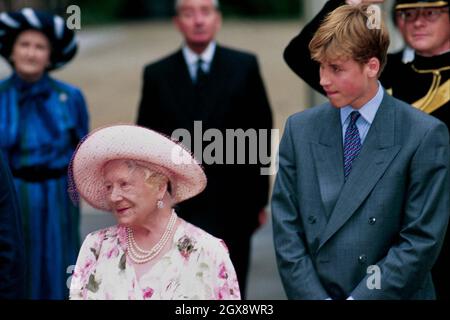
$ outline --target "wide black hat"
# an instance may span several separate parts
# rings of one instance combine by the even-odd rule
[[[39,31],[47,36],[52,46],[52,50],[50,60],[51,65],[47,69],[48,71],[60,68],[73,58],[77,51],[77,40],[74,31],[67,27],[64,19],[60,16],[44,12],[40,12],[30,8],[24,8],[19,11],[13,12],[4,12],[0,13],[0,54],[10,63],[10,56],[15,41],[18,35],[23,31],[31,29]]]
[[[440,1],[432,0],[396,0],[394,7],[395,10],[400,10],[412,8],[429,7],[445,7],[449,5],[449,4],[448,0],[438,0]]]

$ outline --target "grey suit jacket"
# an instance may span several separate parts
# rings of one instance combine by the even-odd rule
[[[449,217],[449,143],[448,130],[444,124],[406,104],[385,94],[359,155],[348,178],[344,184],[342,133],[339,111],[328,103],[291,116],[287,122],[279,150],[279,168],[272,197],[272,211],[275,246],[279,270],[287,296],[291,299],[345,299],[350,296],[356,299],[431,299],[435,297],[430,271],[439,253]],[[374,265],[380,268],[380,285],[375,288],[367,285],[375,275],[368,267]]]

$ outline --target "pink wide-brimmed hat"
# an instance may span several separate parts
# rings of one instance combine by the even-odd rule
[[[161,134],[143,127],[132,125],[114,125],[99,129],[87,135],[79,145],[74,155],[70,166],[69,173],[78,194],[93,207],[102,210],[110,210],[107,199],[107,193],[104,185],[103,168],[108,161],[119,159],[136,160],[154,170],[164,174],[169,178],[171,186],[171,195],[175,203],[181,202],[198,194],[206,187],[207,178],[201,166],[181,144],[173,141]]]

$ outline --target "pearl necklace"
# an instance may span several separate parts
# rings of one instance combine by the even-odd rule
[[[173,209],[171,216],[164,232],[162,236],[156,245],[149,250],[145,250],[139,247],[136,242],[131,228],[127,227],[127,246],[128,248],[127,253],[130,258],[134,263],[141,264],[148,262],[156,257],[166,245],[169,239],[177,219],[177,215]]]

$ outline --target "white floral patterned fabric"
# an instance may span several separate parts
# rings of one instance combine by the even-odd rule
[[[240,293],[236,273],[229,257],[228,249],[222,240],[216,238],[202,230],[182,220],[174,233],[171,249],[166,253],[145,273],[138,280],[133,265],[127,256],[127,235],[126,228],[122,226],[115,226],[93,232],[87,236],[80,250],[76,266],[71,280],[70,299],[100,299],[105,300],[114,299],[147,300],[162,299],[167,300],[202,299],[209,300],[240,299]]]

